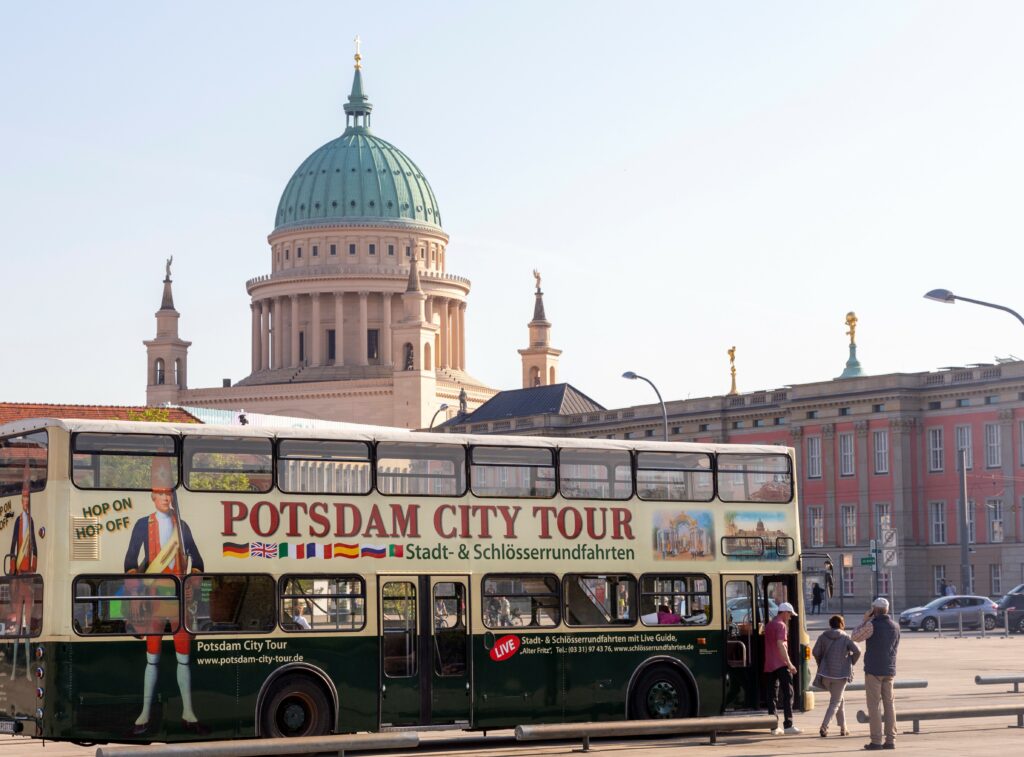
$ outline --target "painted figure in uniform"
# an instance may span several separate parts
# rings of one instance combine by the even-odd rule
[[[125,573],[170,574],[181,576],[203,572],[204,564],[188,525],[179,518],[169,458],[156,457],[152,466],[152,497],[156,511],[148,517],[135,521],[124,563]],[[134,725],[132,733],[139,736],[150,731],[150,713],[158,677],[165,618],[161,617],[149,618],[146,636],[146,666],[144,676],[143,708]],[[182,716],[185,730],[195,733],[206,733],[207,729],[198,720],[193,710],[190,669],[190,652],[192,636],[182,627],[173,636],[177,665],[177,681],[182,700]],[[188,605],[188,591],[184,599]]]
[[[10,575],[27,577],[11,581],[11,592],[12,614],[10,621],[19,634],[28,632],[31,627],[34,598],[34,582],[26,576],[37,572],[37,548],[34,523],[31,515],[30,472],[28,461],[26,461],[23,473],[21,499],[22,511],[14,524],[10,551],[8,556],[10,560]],[[29,642],[25,637],[24,644],[26,660],[26,678],[30,678]],[[17,642],[15,642],[10,678],[14,679],[17,666]]]

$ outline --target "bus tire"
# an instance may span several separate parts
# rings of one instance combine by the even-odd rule
[[[299,675],[287,675],[272,684],[265,701],[261,715],[261,737],[266,738],[312,736],[325,735],[332,731],[332,714],[328,696],[320,685],[307,676]]]
[[[692,713],[690,688],[682,675],[671,667],[662,665],[644,672],[633,689],[630,712],[633,719],[664,719],[689,717]]]

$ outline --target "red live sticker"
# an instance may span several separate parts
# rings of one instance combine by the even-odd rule
[[[506,635],[496,641],[489,654],[492,660],[499,662],[507,660],[514,655],[520,649],[521,643],[519,637],[512,635]]]

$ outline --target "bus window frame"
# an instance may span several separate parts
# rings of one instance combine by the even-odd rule
[[[33,479],[32,472],[41,469],[38,467],[32,465],[31,458],[27,457],[23,459],[29,462],[30,479],[29,494],[44,492],[49,479],[50,445],[50,437],[48,428],[41,428],[28,431],[24,431],[8,435],[0,438],[0,445],[12,439],[17,439],[21,437],[28,437],[34,434],[43,434],[45,438],[45,452],[44,463],[41,468],[43,475],[42,477],[41,486],[37,486],[37,481]],[[10,492],[0,493],[0,497],[18,497],[22,489],[22,480],[24,461],[20,465],[10,466],[18,469],[17,484]]]
[[[588,500],[604,502],[628,501],[637,496],[636,473],[636,455],[633,454],[634,450],[630,449],[622,450],[614,448],[600,448],[596,449],[573,447],[558,448],[556,462],[556,479],[558,483],[558,492],[565,500]],[[562,453],[567,452],[625,452],[628,460],[628,471],[629,477],[628,482],[618,482],[612,478],[609,482],[610,486],[613,490],[618,483],[628,483],[629,493],[623,497],[598,497],[569,494],[563,491],[562,484],[563,479],[562,472]]]
[[[123,601],[134,602],[154,599],[163,601],[174,599],[177,605],[177,626],[174,630],[151,635],[172,635],[184,629],[183,606],[183,598],[184,586],[180,576],[170,573],[147,574],[143,573],[81,573],[74,576],[72,583],[71,600],[72,605],[71,616],[71,624],[74,634],[82,638],[122,638],[127,637],[142,638],[146,636],[133,631],[102,633],[82,633],[74,628],[75,606],[76,602]],[[112,580],[125,580],[130,579],[139,581],[157,579],[163,581],[171,580],[175,588],[175,595],[121,595],[114,599],[103,600],[96,596],[79,599],[76,591],[78,583],[85,579]]]
[[[562,612],[562,620],[565,626],[571,628],[611,629],[616,628],[635,628],[639,621],[639,582],[637,577],[634,573],[620,571],[604,573],[591,571],[589,572],[571,572],[563,574],[561,578]],[[633,579],[633,592],[631,606],[634,617],[623,620],[601,624],[578,624],[570,622],[567,604],[568,593],[565,587],[566,583],[572,578],[586,578],[586,577],[607,579],[612,577]]]
[[[557,455],[555,448],[526,445],[469,444],[466,451],[467,475],[467,493],[480,498],[507,498],[539,500],[556,498],[560,491],[560,486]],[[478,465],[487,468],[513,468],[550,469],[552,474],[552,491],[550,495],[534,495],[511,493],[501,493],[487,494],[477,493],[473,488],[474,477],[473,468]],[[512,449],[541,450],[550,452],[551,466],[538,465],[506,465],[487,463],[473,463],[473,454],[476,449]]]
[[[255,636],[261,636],[274,633],[279,627],[278,620],[280,616],[280,604],[278,594],[278,585],[272,574],[260,571],[247,572],[235,571],[219,571],[213,572],[192,573],[181,577],[182,596],[181,629],[194,636],[219,634],[234,635],[251,634]],[[266,630],[248,628],[204,630],[195,629],[189,626],[184,598],[186,587],[189,581],[195,581],[201,583],[202,579],[223,577],[226,576],[241,576],[251,580],[258,577],[269,578],[273,591],[272,621],[270,627]]]
[[[480,591],[480,617],[482,626],[489,631],[506,631],[512,629],[542,629],[547,630],[556,629],[563,625],[562,588],[562,580],[557,574],[544,572],[523,572],[505,571],[488,573],[481,576]],[[517,625],[513,624],[505,625],[488,625],[486,612],[488,599],[498,596],[507,597],[534,597],[539,596],[556,598],[554,607],[558,614],[556,622],[549,626],[525,624]],[[552,578],[555,588],[552,594],[486,594],[487,580],[516,579],[518,578]]]
[[[638,617],[642,626],[649,628],[667,627],[676,628],[704,628],[710,625],[714,618],[714,593],[712,589],[713,584],[709,575],[705,573],[693,572],[687,573],[647,572],[640,575],[638,579]],[[704,593],[694,592],[679,594],[671,591],[672,596],[708,596],[710,612],[704,612],[708,619],[702,624],[695,624],[682,622],[678,623],[654,624],[648,624],[643,621],[644,616],[639,607],[643,600],[644,596],[658,596],[657,592],[645,592],[643,586],[644,579],[662,579],[675,580],[696,578],[706,580],[708,590]],[[675,608],[670,608],[673,612]]]
[[[276,595],[276,602],[278,610],[276,621],[279,629],[284,633],[297,634],[323,633],[328,634],[348,634],[361,632],[366,629],[369,601],[367,590],[367,582],[364,576],[356,573],[288,573],[281,575],[277,582]],[[285,604],[285,600],[303,600],[311,596],[328,599],[349,598],[362,598],[363,602],[362,617],[362,626],[344,629],[334,628],[305,628],[287,629],[281,623],[282,617],[281,610]],[[342,594],[323,594],[319,595],[299,594],[284,594],[283,590],[287,581],[292,580],[307,580],[314,581],[322,579],[357,580],[361,586],[361,594],[350,595]]]
[[[715,454],[714,479],[716,497],[724,504],[786,505],[792,503],[796,495],[796,486],[793,461],[791,455],[784,451],[778,452],[719,452]],[[782,474],[788,476],[789,497],[785,500],[773,499],[727,499],[721,495],[726,487],[719,486],[719,477],[723,475],[736,474],[749,477],[760,473],[769,477]],[[748,457],[781,458],[786,459],[786,471],[764,471],[722,470],[719,464],[720,459],[724,457]]]
[[[290,494],[321,494],[367,496],[376,490],[376,464],[375,445],[368,441],[340,439],[327,439],[293,438],[273,438],[272,450],[274,475],[274,484],[280,492]],[[278,466],[285,461],[328,462],[366,462],[369,468],[368,483],[370,487],[364,492],[294,491],[290,489],[285,489],[281,484],[282,478],[279,474]],[[349,444],[357,444],[365,446],[367,455],[365,461],[357,460],[320,460],[308,457],[282,457],[280,453],[281,445],[294,442],[305,443],[332,442],[339,442]]]
[[[71,436],[69,447],[69,478],[74,488],[83,491],[152,491],[152,485],[137,488],[131,487],[87,486],[79,484],[75,477],[75,458],[76,454],[91,455],[100,457],[108,456],[164,458],[172,461],[171,468],[177,477],[174,488],[182,485],[181,448],[181,437],[174,434],[122,432],[90,432],[74,432]],[[95,451],[87,452],[76,452],[76,441],[81,436],[105,436],[109,437],[126,436],[139,436],[165,438],[171,439],[174,451],[170,454],[155,452],[145,452],[134,454],[128,454],[121,452]]]
[[[646,502],[667,502],[708,503],[713,502],[718,498],[717,481],[717,453],[702,451],[685,451],[633,449],[633,480],[636,499]],[[652,498],[642,496],[638,473],[641,470],[693,473],[708,473],[711,477],[710,495],[705,499],[698,499]],[[640,459],[642,454],[703,455],[709,460],[709,466],[706,470],[699,468],[684,468],[683,469],[640,467]]]
[[[395,440],[376,441],[373,446],[372,474],[373,486],[373,491],[383,496],[394,497],[429,497],[433,498],[446,497],[465,497],[469,492],[469,464],[468,445],[463,443],[455,443]],[[381,490],[380,459],[379,449],[381,445],[429,445],[440,448],[462,449],[462,486],[461,491],[449,493],[440,493],[386,492]],[[431,481],[430,477],[421,480]],[[403,459],[401,458],[384,458],[388,459]],[[459,466],[455,466],[457,472]]]
[[[180,458],[181,473],[180,478],[180,484],[185,490],[195,493],[207,493],[266,494],[274,490],[276,485],[276,451],[273,437],[263,436],[244,436],[193,434],[185,434],[181,437]],[[255,489],[193,489],[188,484],[188,478],[193,473],[193,469],[190,465],[186,465],[186,445],[190,440],[204,441],[217,440],[223,441],[230,440],[234,441],[243,440],[255,442],[263,441],[269,445],[270,468],[268,473],[260,472],[251,475],[269,476],[267,488]],[[250,475],[248,471],[213,471],[199,470],[198,473],[202,473],[221,475],[238,473],[244,475]],[[235,455],[254,454],[243,452],[230,452]],[[198,450],[205,453],[219,454],[208,450]]]

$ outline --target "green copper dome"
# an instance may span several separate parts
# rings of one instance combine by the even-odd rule
[[[395,146],[373,135],[369,129],[371,105],[362,90],[361,71],[357,66],[350,96],[344,106],[348,123],[345,133],[316,150],[301,164],[284,189],[275,217],[275,231],[308,224],[347,225],[383,224],[392,225],[425,225],[441,229],[441,218],[436,198],[425,176],[411,159]]]

